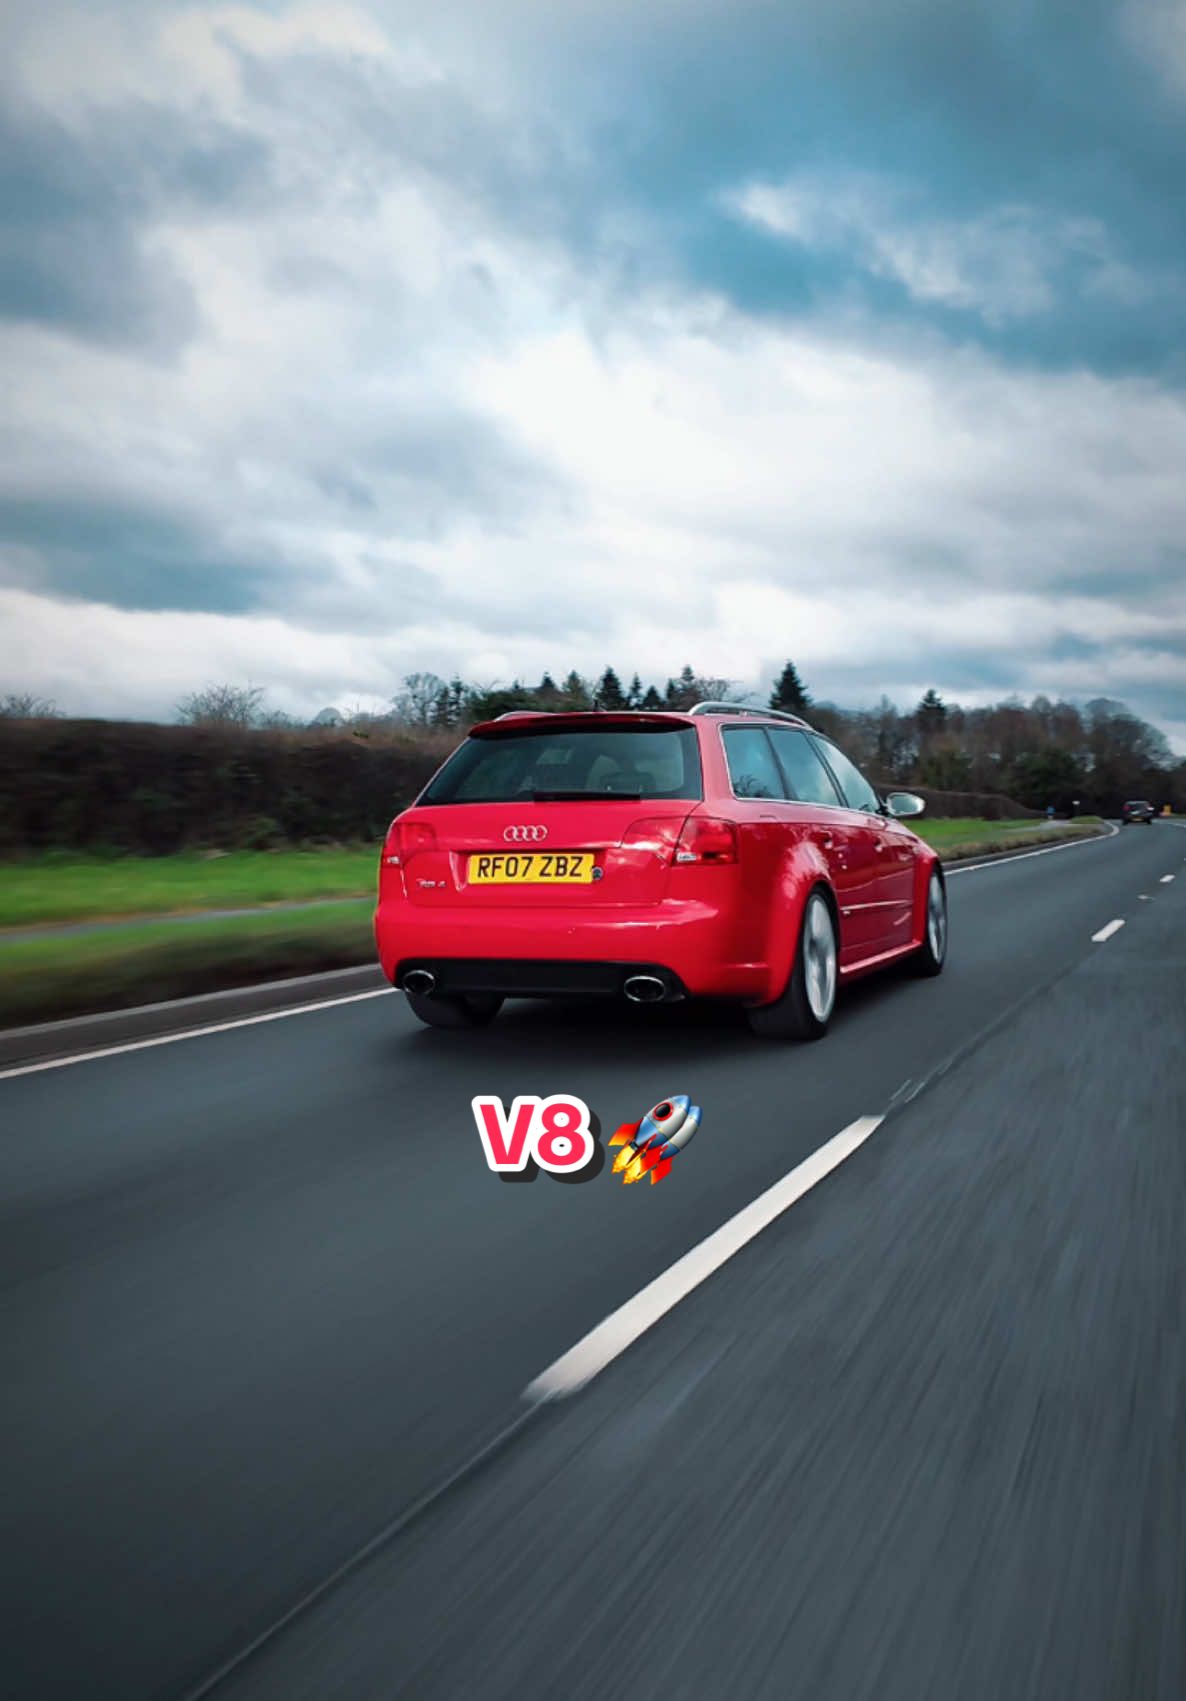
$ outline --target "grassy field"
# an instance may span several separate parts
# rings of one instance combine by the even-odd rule
[[[370,962],[375,958],[371,921],[373,907],[369,898],[354,905],[313,905],[295,912],[196,922],[160,921],[88,935],[55,935],[6,941],[0,957],[0,1025],[12,1026],[147,1003],[271,979]]]
[[[213,857],[194,852],[160,857],[84,857],[54,853],[0,864],[0,928],[209,909],[236,908],[283,902],[306,902],[322,898],[372,894],[376,888],[378,844],[338,849],[231,852]]]
[[[291,903],[311,903],[320,899],[372,895],[376,886],[378,846],[369,845],[336,849],[232,852],[215,856],[194,852],[162,857],[81,857],[52,853],[0,864],[0,928],[23,927]],[[924,817],[911,826],[945,855],[1015,846],[1089,832],[1096,818],[1048,824],[1043,821],[928,820]]]
[[[969,818],[921,820],[908,822],[915,831],[945,857],[985,854],[1094,835],[1100,824],[1099,818],[1092,816],[1050,823],[1031,819],[997,821]]]

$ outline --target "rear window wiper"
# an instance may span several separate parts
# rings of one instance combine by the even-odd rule
[[[640,801],[643,795],[642,791],[618,790],[608,790],[550,789],[548,790],[535,790],[530,794],[532,801],[577,801],[618,799]]]

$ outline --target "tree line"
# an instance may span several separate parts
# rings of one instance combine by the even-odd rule
[[[1101,697],[1082,705],[1038,694],[1027,703],[1015,696],[985,707],[964,707],[929,688],[911,709],[902,710],[884,694],[873,708],[850,709],[813,698],[793,661],[787,660],[764,706],[801,716],[841,744],[858,764],[881,784],[1004,794],[1034,809],[1104,808],[1113,811],[1132,794],[1186,811],[1186,763],[1175,758],[1163,734],[1117,700]],[[633,674],[627,684],[611,665],[595,681],[571,670],[558,682],[546,671],[538,683],[477,686],[424,671],[408,675],[383,714],[323,710],[313,724],[351,726],[362,735],[388,727],[414,733],[455,732],[516,709],[573,710],[685,710],[698,701],[750,701],[733,680],[700,674],[689,664],[659,685]],[[198,725],[241,719],[242,725],[293,725],[286,717],[267,714],[261,692],[218,686],[179,705],[179,719]]]
[[[989,706],[965,707],[929,688],[912,708],[902,710],[885,695],[873,708],[850,709],[813,698],[793,661],[787,660],[764,706],[801,716],[840,744],[880,784],[1007,795],[1030,808],[1117,810],[1126,797],[1136,796],[1186,812],[1186,763],[1174,757],[1163,734],[1115,699],[1100,697],[1081,705],[1039,694],[1027,703],[1015,696]],[[636,671],[627,681],[610,665],[594,680],[572,669],[558,681],[547,671],[536,684],[478,685],[424,671],[408,675],[381,713],[328,706],[308,723],[269,708],[263,687],[219,684],[192,693],[177,705],[176,719],[185,726],[286,731],[342,729],[375,742],[391,736],[445,746],[469,726],[516,709],[607,711],[685,710],[697,701],[753,701],[729,679],[699,674],[690,664],[661,683],[643,682]],[[0,695],[0,718],[44,718],[57,713],[52,702]]]

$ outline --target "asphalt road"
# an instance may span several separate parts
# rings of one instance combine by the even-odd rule
[[[786,1049],[757,1043],[732,1012],[510,1006],[491,1031],[462,1036],[419,1029],[393,994],[0,1081],[0,1323],[7,1384],[2,1408],[4,1683],[14,1697],[179,1698],[516,1417],[525,1385],[602,1318],[857,1117],[893,1111],[864,1147],[572,1400],[542,1410],[507,1448],[222,1686],[226,1696],[927,1696],[1175,1697],[1186,1693],[1186,1339],[1182,1334],[1186,959],[1186,831],[1164,822],[1102,841],[953,874],[951,963],[938,982],[889,975],[850,991],[824,1044]],[[669,1092],[690,1091],[705,1113],[697,1143],[661,1188],[502,1182],[485,1168],[468,1106],[473,1093],[559,1092],[584,1096],[608,1130]]]

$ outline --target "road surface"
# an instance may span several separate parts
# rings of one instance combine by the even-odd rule
[[[848,1159],[573,1397],[534,1409],[517,1435],[214,1690],[225,1697],[688,1696],[1175,1698],[1186,1693],[1186,1238],[1180,1229],[1186,1168],[1186,831],[1164,824],[952,874],[949,970],[936,982],[891,975],[851,989],[822,1045],[764,1046],[731,1011],[510,1005],[492,1030],[463,1036],[418,1028],[393,993],[68,1065],[0,1076],[0,1314],[4,1360],[4,1694],[164,1701],[193,1691],[408,1507],[433,1491],[520,1416],[531,1380],[844,1128],[885,1116]],[[504,1183],[486,1170],[468,1106],[473,1093],[560,1092],[583,1096],[608,1130],[669,1092],[689,1091],[704,1110],[703,1132],[662,1188]]]

